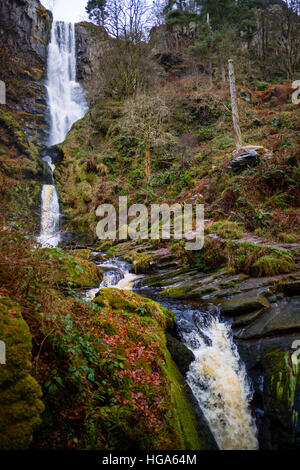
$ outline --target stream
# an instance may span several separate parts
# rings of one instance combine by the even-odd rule
[[[231,326],[221,319],[218,308],[212,305],[198,306],[184,302],[167,300],[159,296],[159,291],[143,287],[142,277],[132,273],[130,264],[117,258],[95,262],[104,273],[104,278],[99,287],[87,291],[82,294],[85,301],[92,301],[100,288],[114,287],[120,289],[129,289],[143,296],[157,301],[175,312],[178,327],[182,341],[194,354],[195,359],[191,364],[186,379],[206,419],[220,449],[258,449],[257,432],[250,410],[252,391],[247,376],[245,367],[242,363],[232,337]],[[82,117],[88,109],[81,86],[76,80],[76,69],[75,30],[73,24],[55,21],[52,26],[51,41],[49,45],[47,82],[48,110],[51,125],[47,145],[56,145],[64,140],[73,123]],[[61,239],[59,199],[54,180],[54,166],[49,155],[44,158],[51,184],[43,184],[41,198],[41,229],[38,241],[43,247],[57,246]]]
[[[186,379],[204,415],[219,448],[223,450],[258,450],[257,429],[250,408],[253,392],[247,375],[246,369],[239,356],[237,348],[234,343],[230,324],[222,320],[218,307],[211,305],[200,307],[176,300],[165,299],[159,296],[159,290],[143,286],[142,280],[144,276],[136,275],[131,272],[132,265],[115,257],[96,263],[103,271],[105,277],[98,288],[88,290],[82,295],[87,302],[93,300],[100,288],[110,288],[127,289],[158,302],[174,312],[181,339],[186,346],[193,352],[195,359],[191,364]]]

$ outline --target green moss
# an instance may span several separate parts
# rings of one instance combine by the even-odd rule
[[[7,297],[0,297],[0,339],[6,343],[6,365],[0,366],[0,450],[19,450],[28,448],[31,437],[36,428],[41,422],[40,416],[44,409],[44,405],[40,399],[42,394],[40,386],[36,381],[29,373],[31,369],[31,335],[28,327],[22,317],[19,305],[14,302]]]
[[[97,305],[118,310],[125,311],[129,313],[133,313],[143,317],[144,316],[149,317],[157,322],[164,329],[173,326],[175,319],[175,314],[161,305],[149,299],[141,297],[140,296],[129,291],[121,291],[117,289],[105,288],[99,291],[94,301]]]
[[[50,282],[59,286],[80,287],[97,287],[103,278],[103,273],[96,264],[81,257],[77,256],[72,256],[64,252],[58,248],[51,248],[42,249],[40,248],[35,251],[34,256],[37,261],[41,262],[46,261],[49,265],[48,274]],[[84,256],[88,255],[85,251]]]
[[[296,270],[296,265],[292,257],[285,255],[287,256],[281,257],[277,256],[267,255],[260,258],[250,267],[251,274],[257,277],[270,276],[274,276],[279,274],[283,274],[292,272]]]
[[[274,417],[273,423],[276,424],[274,435],[276,438],[275,448],[282,449],[297,449],[300,441],[298,415],[299,411],[299,404],[297,398],[299,393],[300,381],[299,367],[292,363],[289,351],[285,351],[280,349],[275,349],[264,356],[263,362],[265,373],[264,402],[268,412]]]
[[[285,243],[297,243],[298,241],[298,237],[295,236],[295,235],[282,232],[278,234],[277,237],[279,240]]]
[[[151,267],[152,257],[150,254],[138,252],[134,253],[132,261],[133,261],[133,267],[136,274],[143,273],[147,273],[150,269]]]
[[[37,165],[38,152],[35,146],[27,140],[26,134],[22,131],[20,124],[15,120],[11,114],[4,109],[0,107],[0,122],[1,126],[7,129],[19,151],[26,155]],[[36,173],[37,167],[32,167]]]
[[[235,222],[233,222],[226,220],[228,221],[219,221],[207,227],[206,231],[209,233],[214,233],[218,235],[223,238],[236,239],[242,238],[244,235],[243,231],[244,227],[241,226]]]
[[[190,285],[185,284],[182,286],[170,287],[164,290],[159,294],[163,296],[164,297],[172,298],[174,299],[178,299],[185,298],[189,291],[195,287],[194,283]]]
[[[236,243],[227,241],[225,251],[228,261],[228,267],[236,272],[242,272],[260,277],[265,276],[291,272],[295,271],[296,267],[292,252],[282,249],[275,248],[271,246],[267,246],[257,245],[251,242],[244,242]]]
[[[171,385],[171,397],[173,410],[180,435],[183,449],[190,450],[207,450],[210,448],[207,437],[203,435],[199,435],[195,412],[186,395],[185,389],[186,385],[183,378],[172,359],[169,352],[166,353],[166,373]]]
[[[71,255],[77,258],[82,258],[80,259],[88,260],[88,262],[91,258],[92,251],[88,249],[76,249],[71,251]]]

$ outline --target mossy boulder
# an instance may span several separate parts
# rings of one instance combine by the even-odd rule
[[[85,260],[90,260],[92,256],[92,251],[88,249],[76,249],[71,251],[71,255],[77,258],[81,258]]]
[[[271,276],[282,274],[290,273],[296,271],[297,267],[295,262],[291,256],[287,255],[277,256],[274,254],[263,256],[256,261],[251,267],[250,271],[252,275],[256,277]]]
[[[208,226],[205,231],[209,233],[214,233],[221,237],[221,238],[236,239],[242,238],[244,234],[244,227],[241,226],[235,222],[233,222],[228,220],[226,221],[220,221],[216,222],[211,225]]]
[[[296,270],[296,264],[294,260],[293,252],[288,250],[266,245],[261,245],[250,242],[238,242],[228,241],[226,244],[225,251],[228,262],[228,267],[235,272],[243,272],[247,274],[250,274],[255,277],[273,276],[293,272]]]
[[[48,267],[47,275],[52,284],[57,284],[58,286],[81,287],[97,287],[103,279],[103,273],[96,264],[86,259],[87,254],[85,249],[83,253],[76,253],[77,256],[73,256],[64,252],[61,248],[41,248],[36,250],[34,254],[35,260],[41,263],[47,263]]]
[[[136,314],[143,317],[144,316],[154,319],[164,329],[173,326],[175,319],[175,314],[154,301],[140,296],[130,291],[123,291],[111,288],[103,288],[98,293],[94,301],[97,305],[111,308],[114,310],[122,310],[127,312]]]
[[[134,272],[137,274],[146,273],[150,271],[152,260],[153,262],[151,254],[135,252],[133,256],[133,260],[132,258]]]
[[[30,375],[31,365],[31,358],[32,340],[29,328],[23,319],[21,314],[19,305],[7,297],[0,297],[0,339],[6,344],[6,364],[0,364],[0,450],[22,450],[28,448],[32,436],[37,427],[41,422],[40,414],[44,411],[44,406],[41,400],[42,393],[39,385],[35,379]]]

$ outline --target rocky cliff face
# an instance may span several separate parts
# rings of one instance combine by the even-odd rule
[[[47,48],[49,43],[52,20],[52,14],[43,7],[38,0],[0,0],[0,79],[6,83],[7,93],[7,106],[14,112],[14,116],[19,122],[30,140],[40,140],[47,125],[45,117],[46,106],[45,91],[43,84],[43,79],[45,74],[47,57]]]
[[[0,105],[0,211],[6,219],[12,216],[19,218],[29,227],[33,230],[39,230],[41,185],[43,178],[43,165],[39,155],[39,148],[44,139],[48,127],[46,115],[46,95],[43,81],[46,71],[47,53],[52,21],[52,14],[43,7],[38,0],[0,0],[0,79],[6,83],[6,105]]]
[[[98,80],[101,75],[101,69],[109,51],[113,40],[107,33],[103,27],[94,25],[93,23],[84,22],[76,24],[76,37],[77,59],[77,78],[82,84],[88,93],[88,98],[91,102],[97,91],[101,85]]]

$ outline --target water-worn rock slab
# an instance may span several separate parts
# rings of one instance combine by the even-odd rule
[[[256,338],[278,334],[280,334],[291,331],[300,330],[300,297],[294,298],[286,298],[272,305],[270,309],[257,320],[247,327],[236,332],[235,335],[239,338],[245,339]]]
[[[238,295],[233,298],[222,303],[221,308],[221,313],[226,316],[234,316],[243,315],[247,313],[263,309],[267,309],[270,305],[266,298],[262,295],[258,294],[250,295],[246,295]]]

